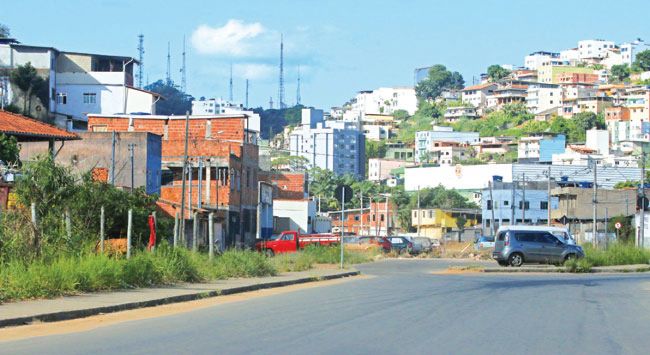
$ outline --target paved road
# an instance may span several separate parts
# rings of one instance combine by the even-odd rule
[[[156,353],[165,354],[234,354],[243,353],[304,354],[485,354],[507,353],[524,354],[573,353],[614,354],[620,353],[647,354],[650,347],[650,275],[529,275],[432,275],[430,271],[447,267],[449,262],[434,260],[394,260],[359,266],[364,273],[375,277],[354,280],[324,287],[311,288],[233,303],[170,316],[121,323],[84,332],[0,344],[0,353],[15,354],[27,353],[50,354]]]

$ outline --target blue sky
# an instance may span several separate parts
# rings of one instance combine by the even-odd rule
[[[137,34],[145,34],[145,72],[150,81],[165,77],[167,42],[172,42],[172,78],[180,83],[181,50],[183,35],[187,36],[188,92],[196,97],[228,97],[228,81],[231,63],[234,71],[234,99],[243,103],[245,79],[250,78],[250,105],[267,107],[270,96],[277,102],[278,84],[279,38],[283,32],[285,40],[285,79],[286,103],[295,104],[297,71],[302,68],[302,104],[326,108],[344,103],[358,91],[384,86],[412,85],[414,68],[440,63],[461,72],[468,84],[492,63],[522,65],[524,54],[539,50],[558,50],[573,47],[579,39],[600,38],[622,42],[641,37],[650,43],[650,29],[642,16],[650,7],[646,1],[479,1],[418,1],[358,0],[298,1],[278,0],[256,1],[149,1],[113,0],[83,1],[72,0],[50,1],[20,0],[3,3],[0,21],[10,27],[13,36],[25,44],[52,46],[63,50],[137,56]]]

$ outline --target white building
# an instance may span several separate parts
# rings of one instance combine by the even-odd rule
[[[487,106],[487,98],[492,95],[494,90],[497,89],[497,85],[493,83],[486,83],[467,87],[461,90],[462,96],[462,102],[470,104],[476,108],[481,108]]]
[[[352,103],[351,112],[356,113],[357,120],[363,120],[366,114],[391,114],[398,110],[408,111],[409,115],[413,115],[417,109],[417,99],[414,87],[383,87],[370,91],[362,91],[358,93]]]
[[[212,98],[210,99],[196,100],[192,101],[192,115],[204,115],[227,114],[247,114],[249,118],[248,123],[248,129],[260,133],[260,128],[261,120],[260,115],[243,107],[243,104],[232,103],[220,98],[218,99]]]
[[[455,106],[447,107],[444,116],[446,122],[452,123],[457,121],[463,118],[471,119],[475,119],[479,117],[479,116],[475,107]]]
[[[608,41],[600,39],[592,39],[590,40],[584,40],[578,41],[578,51],[580,60],[584,60],[590,58],[605,58],[608,51],[617,47],[613,41]]]
[[[131,57],[60,51],[54,48],[24,45],[10,40],[0,41],[0,69],[13,69],[28,62],[37,69],[38,74],[48,82],[48,103],[33,98],[31,113],[40,118],[51,118],[61,127],[85,129],[88,114],[109,114],[124,113],[155,114],[155,104],[162,97],[158,94],[137,88],[133,86],[133,68],[138,62]],[[6,101],[15,103],[23,96],[14,94],[17,89],[10,86]],[[0,81],[7,81],[2,79],[0,74]]]
[[[580,59],[580,51],[576,48],[572,48],[570,49],[564,50],[560,52],[560,61],[568,63],[572,65],[579,61]]]
[[[275,222],[274,229],[278,231],[291,230],[297,231],[308,234],[315,232],[313,223],[316,215],[316,204],[313,200],[307,199],[300,200],[278,199],[273,199],[273,215]]]
[[[525,56],[524,61],[524,68],[531,70],[537,70],[541,66],[553,60],[558,60],[560,57],[560,53],[552,52],[538,51]]]
[[[429,131],[417,131],[415,137],[415,158],[416,162],[420,162],[423,157],[426,161],[426,156],[433,146],[433,141],[442,141],[462,143],[470,145],[479,142],[479,132],[454,132],[451,127],[447,127],[433,126],[433,130]]]
[[[559,85],[532,83],[527,87],[526,105],[529,111],[535,114],[554,108],[561,106],[562,102],[562,90]]]
[[[339,175],[352,174],[360,178],[365,178],[365,135],[358,129],[356,124],[342,121],[323,121],[323,110],[308,108],[302,110],[302,120],[301,125],[292,131],[289,137],[289,147],[291,155],[302,156],[306,158],[311,166],[329,170]]]
[[[386,180],[391,177],[391,171],[402,167],[409,167],[414,165],[414,163],[400,160],[380,159],[376,158],[368,159],[368,180],[378,182]]]
[[[364,124],[362,127],[365,136],[368,140],[377,141],[385,140],[390,138],[391,127],[384,125]]]

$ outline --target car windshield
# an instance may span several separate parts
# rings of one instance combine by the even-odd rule
[[[279,237],[280,239],[281,234],[276,234],[278,235],[273,235],[268,238],[268,240],[278,240]]]

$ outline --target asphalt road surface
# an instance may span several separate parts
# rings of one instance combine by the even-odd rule
[[[363,273],[374,277],[360,278],[323,287],[309,288],[167,316],[119,323],[83,332],[28,339],[0,344],[0,354],[122,354],[145,353],[170,354],[248,354],[252,353],[293,354],[555,354],[563,353],[588,354],[648,354],[650,347],[650,274],[589,275],[533,274],[490,274],[434,275],[430,271],[447,268],[448,263],[440,260],[393,260],[359,266]]]

